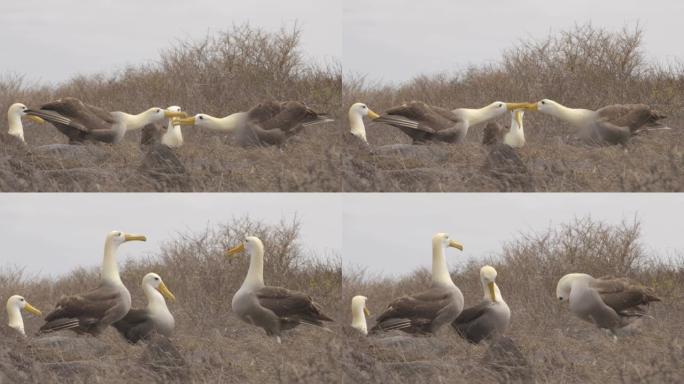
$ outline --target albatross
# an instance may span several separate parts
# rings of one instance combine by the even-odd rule
[[[355,329],[364,335],[368,335],[366,316],[370,316],[370,313],[366,305],[367,297],[361,295],[357,295],[352,298],[351,302],[352,318],[351,327]]]
[[[452,110],[430,105],[419,101],[412,101],[389,109],[381,116],[373,121],[385,123],[398,128],[412,139],[415,144],[430,142],[460,143],[464,140],[470,127],[489,121],[503,114],[507,111],[512,111],[518,109],[532,109],[534,104],[527,103],[516,103],[494,102],[482,108],[476,109],[461,108]]]
[[[644,104],[619,104],[606,106],[597,110],[569,108],[549,99],[545,99],[538,102],[533,109],[565,121],[579,130],[579,137],[589,143],[607,144],[614,145],[627,143],[631,137],[645,131],[664,129],[670,129],[657,121],[666,118],[666,116]]]
[[[36,116],[50,122],[63,134],[68,137],[70,143],[79,143],[89,141],[111,143],[117,143],[121,141],[127,131],[141,128],[148,124],[160,121],[165,118],[185,117],[185,113],[169,111],[161,108],[152,107],[136,115],[118,111],[110,112],[98,107],[85,103],[78,99],[71,97],[66,97],[43,105],[37,110],[29,109],[24,112],[28,115]]]
[[[246,112],[237,112],[222,118],[213,117],[207,114],[198,114],[192,117],[181,119],[179,121],[181,125],[197,126],[223,132],[235,132],[238,144],[243,147],[278,145],[282,144],[285,140],[301,131],[304,127],[334,121],[325,114],[316,112],[301,102],[295,101],[280,102],[276,101],[268,101],[259,104]]]
[[[492,267],[487,265],[480,268],[480,279],[484,292],[483,300],[475,306],[464,309],[451,325],[455,329],[458,334],[471,343],[477,344],[483,340],[503,334],[508,327],[511,313],[509,308],[504,300],[496,283],[497,271]]]
[[[27,106],[21,103],[13,103],[9,108],[7,113],[8,127],[8,135],[18,140],[22,143],[25,143],[24,133],[22,121],[22,117],[26,117],[31,120],[42,125],[45,121],[41,118],[36,116],[29,115],[25,112],[28,110]]]
[[[360,139],[364,144],[369,144],[367,140],[365,126],[363,121],[363,117],[368,117],[371,119],[376,119],[381,116],[370,109],[367,105],[363,103],[358,102],[353,104],[349,109],[348,113],[348,117],[350,126],[350,133],[354,136]]]
[[[278,343],[281,343],[281,331],[294,328],[301,324],[313,325],[326,329],[323,322],[332,322],[331,318],[322,313],[320,306],[308,295],[280,287],[268,286],[264,285],[263,270],[264,246],[260,239],[249,235],[237,246],[226,251],[226,256],[232,256],[245,251],[250,257],[249,269],[242,285],[232,299],[232,308],[241,320],[264,329],[269,336],[275,336]]]
[[[42,316],[41,311],[34,307],[23,297],[19,295],[13,295],[7,300],[6,307],[8,318],[8,326],[16,331],[23,336],[26,336],[25,332],[23,319],[21,314],[21,310],[24,310],[36,316]]]
[[[109,325],[123,318],[129,311],[131,307],[131,295],[120,278],[116,259],[116,251],[121,244],[131,241],[146,241],[146,237],[141,235],[135,235],[113,230],[106,236],[101,272],[101,283],[97,288],[82,294],[62,297],[58,302],[55,309],[46,316],[46,323],[40,328],[40,332],[47,333],[66,329],[70,329],[78,333],[86,333],[97,336]]]
[[[647,316],[646,310],[642,306],[661,299],[655,295],[653,290],[629,279],[609,276],[599,278],[595,278],[590,275],[582,273],[571,273],[562,277],[557,284],[556,295],[561,302],[569,302],[569,307],[572,312],[581,319],[593,323],[599,328],[609,330],[615,337],[615,331],[629,324],[632,318]]]
[[[173,316],[168,309],[164,297],[172,302],[176,300],[174,295],[167,287],[159,275],[155,273],[148,273],[143,277],[141,285],[148,302],[146,309],[132,309],[120,320],[111,325],[125,338],[131,343],[136,343],[141,340],[148,340],[155,332],[165,336],[170,336],[175,326],[175,321]]]
[[[407,333],[428,334],[434,334],[441,327],[454,321],[462,311],[464,303],[464,299],[460,290],[453,282],[448,271],[444,253],[446,247],[452,247],[462,251],[463,247],[459,242],[450,239],[447,233],[436,233],[432,239],[432,286],[427,290],[411,295],[403,296],[392,301],[383,312],[378,316],[376,325],[372,328],[371,332],[399,329]]]

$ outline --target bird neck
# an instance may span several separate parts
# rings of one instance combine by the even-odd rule
[[[17,114],[8,114],[8,124],[9,128],[8,131],[9,135],[14,136],[24,141],[24,136],[23,125],[21,120],[21,116]]]
[[[203,125],[210,129],[229,132],[234,130],[239,127],[246,117],[247,113],[245,112],[237,112],[222,118],[209,117]]]
[[[130,114],[123,112],[114,112],[118,117],[119,122],[123,128],[124,132],[134,130],[140,129],[154,121],[155,114],[149,110],[136,114]],[[118,124],[115,124],[115,128]]]
[[[468,108],[457,109],[458,113],[467,121],[469,126],[477,125],[488,121],[496,117],[502,113],[499,109],[487,106],[482,108],[476,109],[466,109]]]
[[[555,117],[565,121],[575,126],[582,126],[585,124],[586,120],[591,118],[596,112],[586,109],[581,109],[569,108],[560,104],[556,103],[548,111],[549,114]]]
[[[182,133],[180,125],[174,125],[171,118],[167,123],[167,131],[162,137],[162,144],[166,145],[170,147],[177,147],[183,145],[183,140]]]
[[[263,263],[264,253],[263,246],[259,244],[254,244],[255,248],[252,252],[250,256],[250,262],[248,272],[246,277],[243,283],[243,286],[257,286],[264,287],[263,272]]]
[[[362,116],[360,114],[350,111],[348,116],[350,125],[350,132],[355,136],[362,140],[363,142],[367,143],[366,132],[365,127]]]
[[[361,332],[365,335],[368,333],[367,328],[367,324],[365,316],[363,309],[365,305],[363,303],[360,305],[354,305],[352,308],[352,321],[351,326]]]
[[[449,274],[446,262],[444,255],[444,246],[440,240],[434,240],[432,247],[433,256],[432,261],[432,280],[434,284],[446,285],[451,286],[455,286]]]
[[[20,312],[20,309],[16,306],[8,303],[7,306],[8,322],[8,326],[14,329],[20,333],[25,336],[24,325],[23,319]]]
[[[493,283],[495,294],[495,298],[496,299],[492,300],[491,293],[489,289],[488,284],[482,280],[482,284],[484,293],[484,299],[485,301],[496,302],[504,302],[504,300],[499,289],[498,285],[495,283]]]
[[[143,290],[148,302],[147,307],[150,312],[155,313],[161,310],[168,310],[165,300],[161,293],[149,284],[143,284]]]
[[[123,283],[120,277],[117,263],[116,258],[116,251],[119,246],[108,241],[105,244],[104,254],[101,272],[101,278],[105,281],[117,285],[123,286]]]

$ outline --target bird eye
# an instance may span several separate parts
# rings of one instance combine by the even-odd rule
[[[546,102],[544,101],[540,102],[543,104],[546,104]]]
[[[497,106],[501,108],[502,106],[503,108],[503,104],[501,103]]]
[[[202,120],[205,118],[203,116],[199,116],[199,119]]]
[[[19,300],[23,302],[26,300],[23,298],[22,298]]]
[[[368,107],[365,105],[363,105],[362,108],[365,109]]]
[[[155,280],[157,281],[161,280],[157,277],[155,277]]]

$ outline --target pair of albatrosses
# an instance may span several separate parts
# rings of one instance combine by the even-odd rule
[[[451,324],[458,334],[470,342],[477,343],[485,339],[506,332],[510,319],[510,310],[495,282],[497,273],[492,266],[483,266],[480,271],[480,278],[484,291],[484,297],[481,303],[463,310],[464,302],[462,293],[453,282],[448,272],[444,255],[445,248],[452,247],[462,250],[463,246],[444,233],[437,233],[432,240],[433,253],[432,274],[432,286],[427,290],[417,294],[404,296],[392,301],[377,319],[377,323],[370,331],[375,332],[397,329],[412,334],[435,334],[444,324]],[[355,296],[352,300],[352,327],[367,335],[366,317],[369,313],[366,304],[367,298],[363,296]]]
[[[458,143],[463,141],[467,134],[469,127],[489,121],[509,111],[531,109],[535,108],[535,104],[525,103],[515,103],[495,102],[478,109],[461,108],[450,110],[417,101],[413,101],[399,106],[388,109],[383,115],[379,115],[371,110],[365,103],[355,103],[350,108],[349,113],[350,133],[367,143],[366,132],[363,117],[368,116],[375,122],[384,123],[398,128],[413,140],[414,144],[418,143],[435,142]]]
[[[139,129],[148,124],[159,122],[165,118],[169,119],[175,117],[186,117],[184,113],[171,111],[156,107],[150,108],[138,114],[130,114],[118,111],[110,112],[99,107],[87,104],[78,99],[71,97],[66,97],[43,105],[37,110],[29,109],[23,110],[26,115],[38,117],[53,124],[61,133],[68,137],[70,143],[80,143],[88,141],[111,143],[117,143],[122,140],[127,131]]]
[[[324,323],[334,320],[322,313],[320,306],[307,294],[280,287],[269,286],[265,285],[263,277],[264,253],[264,246],[260,239],[249,235],[240,244],[226,252],[226,256],[232,256],[245,251],[250,257],[249,268],[243,283],[232,299],[232,308],[241,320],[264,329],[269,336],[274,336],[279,344],[281,341],[281,331],[294,328],[301,324],[305,324],[325,328]]]
[[[318,113],[299,101],[267,101],[257,105],[246,112],[237,112],[222,118],[213,117],[207,114],[198,114],[192,117],[178,120],[180,124],[207,128],[212,130],[234,134],[239,145],[243,147],[250,147],[274,145],[280,145],[287,139],[296,134],[306,127],[322,123],[334,121],[325,113]]]
[[[86,293],[63,297],[59,300],[54,310],[46,316],[46,323],[40,328],[40,332],[45,333],[69,329],[79,334],[85,333],[97,336],[110,325],[114,325],[125,338],[133,343],[146,338],[154,331],[168,335],[173,330],[174,322],[162,295],[174,301],[176,299],[157,274],[151,273],[144,276],[142,284],[143,290],[148,300],[148,307],[143,310],[131,310],[131,296],[120,277],[116,259],[116,251],[121,244],[131,241],[146,241],[146,236],[129,234],[119,231],[111,231],[106,238],[101,273],[101,281],[98,287]]]
[[[650,302],[661,301],[655,294],[653,290],[629,279],[610,276],[594,278],[590,275],[582,273],[571,273],[562,277],[557,284],[556,295],[561,302],[568,302],[570,310],[581,319],[593,323],[599,328],[609,330],[616,338],[616,331],[630,324],[632,319],[647,316],[644,306],[648,306]]]
[[[26,337],[24,326],[23,318],[20,311],[24,310],[36,316],[42,316],[41,311],[31,305],[23,296],[17,295],[13,295],[7,300],[6,307],[8,318],[8,326],[16,331],[22,336]]]

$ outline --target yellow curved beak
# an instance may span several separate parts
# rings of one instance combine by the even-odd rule
[[[128,242],[129,241],[146,241],[146,236],[142,235],[126,234],[125,233],[124,240],[124,241]]]
[[[196,120],[195,117],[190,117],[188,118],[183,118],[178,120],[178,123],[181,125],[190,126],[195,125]]]
[[[537,109],[537,104],[535,103],[506,103],[507,110],[509,111],[513,111],[519,109],[527,110],[532,111],[536,111]]]
[[[450,240],[448,246],[451,247],[456,248],[462,251],[463,249],[463,245],[460,243],[454,240]]]
[[[494,282],[489,282],[488,285],[488,287],[490,295],[492,301],[496,301],[496,297],[495,288]]]
[[[42,312],[27,302],[26,303],[24,309],[28,312],[34,315],[38,316],[42,316]]]
[[[31,120],[36,123],[40,124],[44,124],[45,122],[45,120],[40,117],[32,115],[27,115],[26,117],[30,120]]]
[[[371,315],[371,314],[367,307],[365,307],[364,306],[363,311],[366,317],[370,317]]]
[[[158,289],[163,296],[169,300],[173,302],[177,301],[174,295],[167,287],[163,281],[160,284]]]
[[[367,114],[370,119],[376,119],[380,117],[380,115],[369,109],[368,110],[368,114]]]
[[[226,251],[226,256],[232,256],[238,253],[244,252],[245,248],[244,244],[242,242],[241,244]]]
[[[183,112],[179,112],[169,111],[168,110],[164,112],[164,116],[167,118],[183,118],[187,117],[187,113]]]

